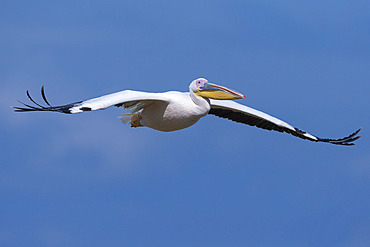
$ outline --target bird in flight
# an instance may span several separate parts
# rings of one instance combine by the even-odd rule
[[[131,111],[130,113],[119,115],[123,123],[130,123],[132,127],[140,127],[145,126],[160,131],[168,132],[183,129],[191,126],[197,122],[201,118],[209,114],[264,129],[288,133],[300,138],[315,142],[324,142],[339,145],[353,145],[358,138],[359,129],[347,137],[336,139],[320,138],[294,127],[287,123],[279,119],[260,111],[238,103],[231,100],[242,99],[246,97],[240,93],[222,86],[214,84],[203,78],[199,78],[191,82],[189,88],[189,92],[182,92],[172,91],[159,93],[155,93],[126,90],[83,101],[60,106],[51,106],[46,98],[43,85],[41,89],[41,95],[47,106],[43,106],[36,102],[30,95],[28,91],[26,93],[29,99],[34,104],[34,106],[20,102],[24,106],[20,107],[13,107],[16,112],[47,111],[71,114],[97,110],[103,110],[111,106],[122,107]]]

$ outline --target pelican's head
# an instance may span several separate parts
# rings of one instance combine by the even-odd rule
[[[194,93],[197,96],[214,99],[221,100],[232,100],[244,98],[246,97],[242,94],[228,88],[211,83],[209,83],[207,79],[202,78],[201,78],[194,80],[190,85],[190,91]]]

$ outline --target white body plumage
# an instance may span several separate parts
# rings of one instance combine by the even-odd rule
[[[48,106],[46,107],[39,104],[32,99],[28,91],[26,96],[37,106],[33,106],[22,103],[26,107],[14,107],[16,112],[41,111],[52,111],[70,114],[98,110],[103,110],[112,106],[122,107],[131,110],[131,114],[124,114],[120,115],[123,123],[130,123],[132,127],[138,127],[145,126],[157,130],[167,132],[183,129],[192,126],[201,118],[209,114],[265,129],[288,133],[303,139],[318,142],[325,142],[340,145],[353,145],[353,142],[359,138],[358,134],[360,129],[346,137],[338,139],[328,139],[320,138],[298,129],[287,123],[270,115],[244,105],[237,103],[231,100],[245,98],[244,95],[225,87],[210,83],[204,78],[193,80],[189,87],[189,93],[172,91],[163,93],[151,93],[127,90],[95,98],[66,105],[54,107],[50,105],[46,99],[43,86],[41,92],[44,100]]]

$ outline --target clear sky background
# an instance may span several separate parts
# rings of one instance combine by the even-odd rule
[[[0,8],[0,245],[5,247],[32,246],[216,246],[230,247],[247,246],[301,246],[369,247],[370,242],[370,4],[368,0],[253,1],[249,0],[143,1],[19,1],[1,0]],[[19,105],[17,100],[26,101],[26,88],[38,101],[40,87],[44,84],[50,104],[60,105],[126,89],[133,89],[154,92],[172,90],[187,91],[191,81],[199,76],[246,94],[246,99],[239,102],[267,112],[317,136],[336,138],[345,136],[362,126],[361,138],[353,148],[305,141],[286,134],[271,132],[209,116],[187,129],[171,133],[163,133],[145,128],[134,129],[121,124],[117,117],[123,111],[113,108],[103,111],[72,115],[52,113],[14,113],[10,106]]]

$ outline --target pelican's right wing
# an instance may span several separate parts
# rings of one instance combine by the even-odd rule
[[[35,106],[19,102],[25,106],[21,107],[13,107],[16,112],[43,111],[48,111],[64,113],[68,114],[85,112],[86,111],[103,110],[109,107],[114,106],[128,108],[136,107],[140,102],[140,105],[145,104],[150,104],[156,101],[160,101],[165,102],[167,101],[163,93],[151,93],[128,90],[126,90],[83,101],[81,101],[65,105],[59,106],[51,106],[45,96],[44,87],[42,87],[41,92],[42,97],[45,102],[48,106],[43,106],[39,104],[33,100],[28,91],[26,93],[31,102],[35,104]]]
[[[361,137],[356,135],[359,133],[360,129],[348,136],[343,138],[337,139],[320,138],[294,127],[287,123],[283,121],[265,113],[241,104],[235,102],[230,100],[216,100],[210,99],[211,109],[208,113],[222,118],[226,118],[233,121],[268,130],[271,130],[288,133],[300,138],[305,139],[312,141],[319,142],[325,142],[340,145],[354,145],[354,141]]]

